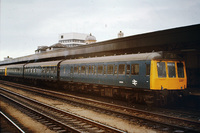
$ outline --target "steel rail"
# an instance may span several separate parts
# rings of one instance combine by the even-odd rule
[[[65,94],[58,92],[47,90],[41,89],[34,87],[27,86],[29,87],[27,88],[22,88],[33,92],[38,91],[36,92],[43,94],[43,96],[45,91],[45,95],[51,94],[51,96],[59,98],[59,99],[70,100],[73,102],[76,100],[78,100],[75,102],[80,103],[97,108],[98,105],[98,108],[110,110],[110,111],[122,114],[125,114],[129,116],[135,117],[139,119],[142,119],[141,117],[137,116],[134,115],[136,114],[146,114],[146,116],[153,116],[157,118],[158,117],[165,119],[170,120],[176,121],[190,123],[188,124],[195,125],[200,125],[200,121],[194,121],[189,119],[176,117],[172,116],[168,116],[163,114],[151,112],[146,111],[132,108],[127,107],[113,104],[103,102],[90,99],[85,98],[72,95],[68,94]],[[154,121],[155,122],[164,124],[168,124],[163,122],[159,121]],[[151,120],[147,118],[143,118],[143,121],[144,120],[153,121]],[[18,86],[23,87],[28,87],[26,86],[17,84]],[[180,128],[180,126],[177,126],[177,128]],[[30,88],[32,89],[27,89]],[[176,126],[175,124],[174,126]],[[16,85],[15,86],[16,88]]]
[[[65,94],[58,92],[47,90],[41,89],[34,87],[27,86],[18,84],[18,87],[24,87],[20,89],[22,89],[34,92],[37,91],[37,93],[39,93],[43,95],[50,95],[59,99],[66,100],[80,104],[80,103],[93,108],[98,108],[102,110],[106,110],[122,115],[127,115],[125,116],[132,117],[138,119],[145,120],[143,121],[153,122],[161,125],[170,126],[177,129],[180,129],[188,131],[199,132],[200,130],[198,129],[194,129],[190,127],[185,127],[174,124],[167,123],[164,121],[175,121],[178,123],[187,122],[189,126],[190,125],[195,125],[198,127],[199,124],[200,126],[200,122],[198,121],[194,121],[182,118],[169,116],[163,114],[151,112],[146,111],[132,108],[121,106],[103,102],[98,101],[90,99],[80,97],[71,95],[69,94]],[[145,114],[147,117],[145,117],[137,116],[141,114]],[[148,115],[149,116],[153,116],[155,120],[151,119],[153,118],[148,118]],[[165,119],[163,121],[159,120],[161,119]],[[16,88],[16,85],[15,86]],[[29,88],[31,89],[28,89]],[[158,119],[155,119],[156,118]],[[180,122],[177,122],[178,121]]]
[[[2,96],[5,98],[6,98],[11,101],[15,103],[24,108],[28,109],[30,111],[35,113],[45,119],[49,119],[47,120],[55,123],[54,124],[56,123],[56,125],[59,125],[63,127],[69,131],[69,130],[75,133],[81,133],[81,131],[74,129],[57,120],[46,115],[34,109],[29,107],[24,104],[19,102],[16,100],[14,100],[14,99],[7,96],[3,94],[0,94]]]
[[[56,112],[63,114],[65,116],[69,116],[75,119],[77,119],[85,122],[92,125],[100,128],[101,129],[105,130],[105,132],[123,133],[125,133],[125,131],[120,130],[104,124],[97,122],[81,116],[74,114],[70,112],[65,111],[51,106],[47,104],[42,103],[24,96],[10,91],[2,88],[0,88],[2,90],[7,92],[11,94],[19,97],[31,102],[32,103],[37,104],[44,107],[49,109],[50,110],[54,110]],[[34,110],[34,112],[35,112],[46,117],[48,117],[48,118],[48,119],[52,119],[52,120],[56,121],[54,118],[50,118],[47,115],[43,114],[40,112],[29,107],[27,108]],[[66,126],[64,123],[57,121],[60,124],[64,124]],[[26,106],[22,104],[21,104],[21,105]],[[19,102],[17,103],[20,104]],[[69,126],[68,128],[70,128]]]
[[[16,130],[22,133],[25,133],[25,131],[24,131],[14,122],[7,116],[1,111],[0,110],[0,114],[8,121],[16,128],[14,129],[18,129]]]

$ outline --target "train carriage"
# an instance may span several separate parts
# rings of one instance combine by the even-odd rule
[[[26,64],[12,64],[14,65],[9,65],[5,67],[6,69],[5,68],[6,72],[6,76],[10,77],[23,78],[24,70],[23,72],[24,66]]]
[[[25,64],[24,71],[24,78],[38,79],[49,80],[56,80],[58,79],[57,75],[58,77],[57,65],[58,65],[60,61],[51,61],[49,62],[42,62],[34,63],[30,63],[26,65]]]
[[[103,96],[115,97],[113,96],[121,97],[127,99],[134,99],[137,101],[152,101],[151,98],[157,96],[157,100],[164,99],[165,101],[165,96],[163,96],[163,90],[169,90],[166,92],[175,93],[180,92],[179,90],[184,90],[187,85],[187,81],[184,61],[171,59],[163,59],[162,53],[154,52],[156,53],[147,53],[139,54],[123,55],[115,56],[97,57],[80,59],[66,60],[60,63],[60,80],[69,82],[74,84],[70,88],[78,88],[79,90],[96,92]],[[96,88],[97,85],[100,88]],[[173,90],[177,90],[179,91],[171,91]],[[160,76],[163,74],[165,76]]]
[[[92,93],[92,94],[123,99],[133,100],[135,102],[145,102],[148,104],[152,103],[165,104],[171,100],[173,103],[177,96],[182,95],[184,91],[187,87],[187,79],[185,62],[180,59],[169,59],[163,58],[162,52],[153,52],[151,53],[133,54],[125,55],[109,56],[88,58],[76,59],[60,60],[56,61],[42,62],[23,64],[17,64],[2,66],[0,66],[0,77],[7,77],[16,79],[18,78],[22,79],[27,79],[31,81],[42,83],[44,83],[39,81],[49,81],[45,83],[55,86],[64,88],[73,91],[80,91],[84,93]]]
[[[98,84],[107,85],[123,86],[125,87],[140,88],[149,89],[150,85],[150,61],[151,59],[160,57],[160,54],[155,53],[153,54],[143,54],[125,55],[117,56],[99,57],[80,59],[62,61],[60,67],[61,67],[60,74],[60,80],[65,81],[69,81],[82,82]]]

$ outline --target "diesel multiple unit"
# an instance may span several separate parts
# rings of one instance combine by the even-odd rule
[[[145,102],[149,104],[155,103],[161,104],[165,104],[170,101],[173,101],[176,97],[181,95],[183,91],[187,88],[187,80],[185,62],[179,59],[164,59],[161,53],[157,52],[152,53],[132,54],[126,55],[108,56],[77,59],[60,60],[56,61],[19,64],[0,66],[0,74],[2,78],[14,78],[18,78],[26,80],[30,80],[35,82],[43,80],[52,82],[70,91],[77,91],[85,93],[89,93],[103,96],[119,98],[126,99],[133,101],[141,102]]]

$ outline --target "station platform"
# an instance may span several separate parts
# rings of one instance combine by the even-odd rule
[[[200,96],[200,88],[189,88],[188,90],[190,93],[190,95],[195,96]]]

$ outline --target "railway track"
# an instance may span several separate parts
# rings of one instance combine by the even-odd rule
[[[3,133],[7,133],[11,132],[18,133],[24,133],[26,132],[22,130],[14,121],[10,119],[7,115],[0,111],[0,128],[1,126],[0,132]]]
[[[13,86],[23,89],[27,91],[31,91],[35,93],[39,93],[41,95],[45,95],[49,97],[55,97],[62,100],[66,102],[67,101],[71,104],[78,106],[83,106],[102,113],[102,112],[110,115],[111,114],[117,117],[120,117],[128,120],[134,122],[149,126],[150,124],[150,127],[155,128],[159,130],[166,130],[170,132],[180,131],[187,132],[200,132],[200,127],[199,129],[200,122],[198,121],[193,120],[189,119],[176,117],[165,115],[159,113],[155,113],[137,109],[125,107],[107,103],[97,101],[80,97],[78,97],[71,95],[61,93],[47,90],[40,89],[35,87],[25,86],[23,85],[13,84]],[[8,84],[11,86],[11,83]]]
[[[51,106],[37,101],[21,95],[2,88],[0,88],[2,97],[7,99],[11,101],[27,112],[33,117],[51,129],[55,131],[60,133],[65,132],[69,132],[78,133],[87,132],[108,133],[125,133],[125,131],[120,130],[103,124],[77,115]]]

